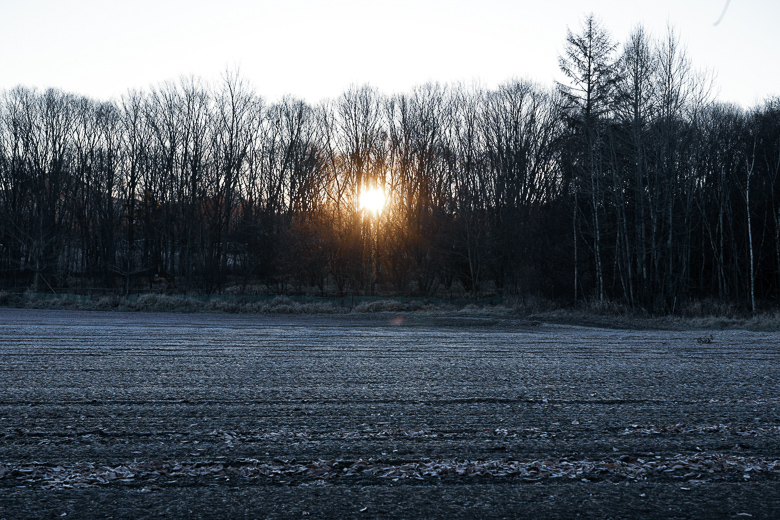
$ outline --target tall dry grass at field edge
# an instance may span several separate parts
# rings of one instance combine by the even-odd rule
[[[733,304],[706,300],[682,304],[675,315],[661,315],[630,308],[617,302],[585,302],[573,307],[565,307],[544,298],[532,297],[504,297],[499,304],[479,303],[458,304],[451,302],[403,299],[380,299],[360,302],[354,305],[345,304],[343,299],[308,302],[298,302],[284,296],[278,296],[267,301],[254,301],[238,298],[227,299],[216,296],[206,298],[148,293],[132,298],[105,296],[97,298],[66,294],[43,297],[30,294],[16,294],[0,291],[0,307],[140,312],[195,312],[245,314],[331,314],[412,313],[420,314],[483,317],[497,316],[523,318],[530,321],[604,327],[633,328],[690,328],[711,330],[726,329],[739,329],[772,331],[780,330],[780,309],[768,309],[753,315]]]

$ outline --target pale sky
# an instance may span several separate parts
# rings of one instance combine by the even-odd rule
[[[728,0],[646,0],[641,2],[596,0],[222,0],[0,0],[0,90],[22,85],[43,89],[52,87],[102,100],[117,99],[131,88],[144,89],[191,74],[210,82],[218,80],[225,70],[237,68],[255,91],[271,102],[287,94],[315,103],[326,98],[335,98],[353,84],[369,84],[388,94],[407,91],[425,81],[478,83],[491,88],[514,77],[530,79],[546,86],[562,78],[557,66],[568,26],[576,33],[585,15],[591,11],[599,17],[614,39],[622,43],[638,22],[656,37],[664,36],[668,22],[677,29],[695,67],[712,69],[717,75],[718,99],[751,106],[771,95],[780,95],[780,0],[731,0],[721,23],[715,26]]]

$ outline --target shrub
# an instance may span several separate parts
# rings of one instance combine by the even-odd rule
[[[110,310],[119,307],[120,302],[118,297],[104,296],[97,300],[91,307],[96,310]]]
[[[398,312],[407,310],[402,302],[391,300],[377,300],[375,301],[368,301],[361,303],[354,307],[355,312],[363,313],[386,312]]]
[[[15,304],[18,300],[17,296],[12,295],[6,291],[0,291],[0,306],[9,306]]]
[[[202,307],[201,303],[190,298],[155,294],[145,294],[138,297],[133,306],[134,310],[143,311],[174,312],[194,312],[198,310]]]

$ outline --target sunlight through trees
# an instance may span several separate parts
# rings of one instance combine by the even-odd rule
[[[778,97],[748,109],[718,102],[712,95],[712,79],[694,68],[672,29],[658,41],[639,27],[620,46],[592,16],[567,36],[559,64],[567,80],[550,90],[527,80],[511,80],[494,89],[428,83],[403,94],[385,95],[367,86],[350,88],[337,98],[314,106],[289,97],[271,104],[249,89],[238,74],[227,74],[219,85],[208,85],[196,78],[182,78],[106,104],[53,89],[43,91],[22,87],[3,92],[0,101],[0,289],[45,292],[96,289],[126,292],[159,289],[187,292],[251,291],[326,295],[367,294],[473,297],[489,294],[538,295],[563,302],[619,300],[631,306],[673,313],[683,301],[706,298],[740,303],[751,308],[778,301],[780,286],[780,105]]]

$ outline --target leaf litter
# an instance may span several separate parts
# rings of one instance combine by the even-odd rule
[[[271,462],[241,458],[231,462],[198,462],[166,461],[136,462],[118,465],[106,465],[91,463],[80,463],[53,465],[40,463],[18,464],[0,464],[0,481],[10,479],[22,483],[34,483],[46,488],[78,488],[102,486],[118,483],[145,483],[161,478],[171,479],[188,477],[291,478],[313,479],[317,480],[356,476],[364,476],[393,479],[425,479],[446,477],[503,478],[516,478],[525,483],[551,479],[577,479],[585,481],[609,478],[639,480],[662,476],[682,479],[693,482],[717,478],[739,477],[747,479],[754,475],[780,474],[780,460],[719,454],[697,454],[643,459],[627,456],[615,459],[593,460],[577,460],[557,459],[522,461],[504,459],[496,460],[468,460],[448,459],[390,462],[372,459],[352,461],[339,460],[302,462],[275,460]]]
[[[643,425],[633,424],[621,432],[622,435],[632,435],[641,434],[650,435],[673,434],[722,434],[742,436],[780,435],[780,426],[751,427],[739,426],[732,426],[723,424],[711,425],[690,425],[682,423],[678,423],[672,425],[657,427],[653,425]]]
[[[556,437],[565,431],[548,431],[534,427],[526,428],[487,428],[475,431],[447,431],[424,428],[407,428],[366,429],[359,431],[342,430],[325,432],[297,431],[287,430],[256,432],[242,432],[214,430],[207,435],[222,440],[229,447],[233,447],[235,443],[267,441],[285,441],[306,442],[328,440],[357,440],[398,438],[405,439],[448,439],[452,440],[476,438],[517,438],[532,439]],[[663,435],[686,434],[711,435],[716,434],[746,437],[756,437],[768,435],[780,435],[780,426],[733,426],[724,424],[706,425],[693,425],[681,423],[662,426],[632,424],[617,433],[620,435]],[[581,423],[575,420],[571,424],[576,426]]]

